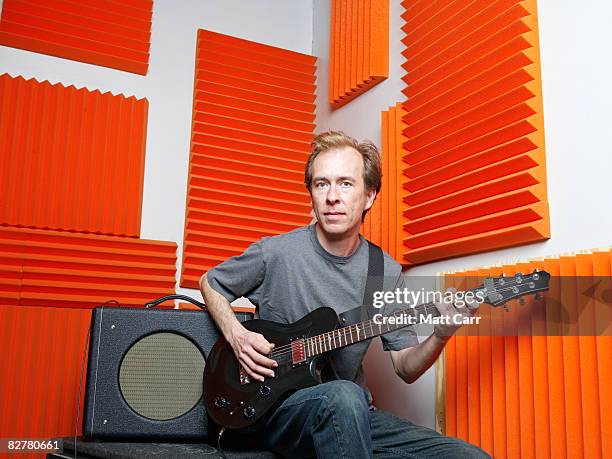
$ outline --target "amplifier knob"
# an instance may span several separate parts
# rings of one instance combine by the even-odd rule
[[[272,393],[272,389],[268,386],[266,385],[262,385],[259,390],[259,392],[262,397],[266,397],[270,395]]]
[[[256,412],[255,408],[251,407],[253,406],[248,406],[243,410],[243,414],[245,418],[250,419],[255,416]]]

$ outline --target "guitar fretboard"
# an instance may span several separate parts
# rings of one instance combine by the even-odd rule
[[[433,302],[429,302],[397,311],[388,316],[383,316],[375,322],[373,318],[366,321],[341,328],[305,339],[305,345],[307,357],[312,357],[347,346],[406,327],[413,324],[408,318],[413,317],[418,318],[422,315],[440,316],[440,314]]]

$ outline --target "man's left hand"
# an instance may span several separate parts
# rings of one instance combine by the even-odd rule
[[[443,323],[434,325],[434,334],[439,337],[446,339],[450,338],[463,323],[463,319],[472,317],[480,305],[477,301],[469,301],[464,298],[457,302],[456,294],[457,290],[453,288],[448,288],[443,298],[443,303],[434,303],[439,312],[441,317],[445,318]]]

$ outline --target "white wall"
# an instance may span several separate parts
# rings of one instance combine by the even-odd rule
[[[592,248],[612,245],[612,115],[612,93],[609,82],[612,71],[612,62],[609,58],[609,45],[612,41],[612,4],[603,0],[576,2],[565,0],[538,0],[542,68],[548,183],[552,236],[549,241],[422,265],[409,270],[408,275],[434,275],[438,272],[457,270]],[[369,138],[380,146],[381,136],[380,112],[403,99],[402,90],[402,27],[400,0],[390,0],[390,58],[389,79],[338,110],[332,111],[327,103],[327,86],[329,55],[330,0],[314,0],[314,33],[313,54],[319,58],[317,105],[317,130],[340,129],[360,139]],[[367,374],[379,405],[422,425],[434,428],[435,374],[433,367],[415,383],[408,386],[394,376],[390,362],[377,343],[367,356]]]
[[[0,46],[0,74],[7,72],[11,75],[71,85],[148,99],[149,103],[141,238],[178,242],[177,282],[180,274],[188,169],[197,28],[202,28],[307,54],[312,53],[312,0],[154,0],[149,72],[145,77],[126,72],[2,46]],[[201,297],[198,291],[177,289]]]

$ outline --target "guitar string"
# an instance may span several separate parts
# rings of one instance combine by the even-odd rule
[[[330,341],[334,340],[334,345],[337,338],[341,342],[341,337],[339,333],[336,333],[338,337],[333,336],[334,332],[338,332],[341,330],[345,330],[349,331],[352,340],[353,331],[352,328],[360,324],[353,324],[351,326],[329,331],[322,334],[307,338],[307,340],[312,340],[319,336],[319,340],[323,342],[323,344],[315,342],[309,344],[319,347],[326,348]],[[271,354],[268,355],[271,357],[280,357],[293,353],[292,344],[287,344],[273,350]],[[502,292],[510,290],[517,285],[523,284],[526,280],[527,282],[534,280],[529,276],[527,277],[523,277],[521,282],[512,283],[513,280],[503,284],[508,286],[497,290],[497,292]],[[430,302],[417,305],[412,308],[414,312],[418,307],[424,307],[427,314],[427,305],[433,306],[435,304]],[[368,325],[372,331],[372,326],[378,326],[378,324],[374,324],[371,319],[370,320],[359,323],[364,325],[363,330]],[[399,310],[386,317],[397,317],[397,314],[405,314],[407,310]],[[346,331],[342,333],[345,338],[345,342],[347,342],[346,335],[347,335]],[[332,334],[326,338],[322,335]],[[359,338],[359,331],[357,331],[358,335]],[[389,328],[387,332],[391,331]]]
[[[375,336],[374,327],[379,327],[378,334],[384,334],[393,331],[387,324],[387,330],[381,333],[383,325],[374,323],[372,319],[363,322],[327,332],[306,339],[307,342],[306,347],[322,350],[320,352],[314,351],[318,354],[326,352],[342,347],[349,345],[347,340],[351,339],[351,344],[361,341],[360,337],[361,331],[366,337],[369,329],[372,334],[371,338]],[[279,352],[273,351],[269,356],[282,361],[276,363],[283,363],[292,359],[284,359],[284,357],[288,357],[293,353],[292,344],[278,347]],[[386,317],[398,317],[404,314],[408,314],[405,310],[395,311]],[[426,304],[417,305],[425,308],[425,313],[428,313]],[[356,331],[357,335],[357,341],[353,341],[353,337]],[[411,316],[416,309],[415,306],[410,313]],[[404,328],[404,324],[396,329],[397,330]],[[341,344],[343,336],[345,344]],[[427,303],[431,307],[434,303]],[[340,342],[338,347],[336,342]],[[331,348],[333,341],[333,349]]]

